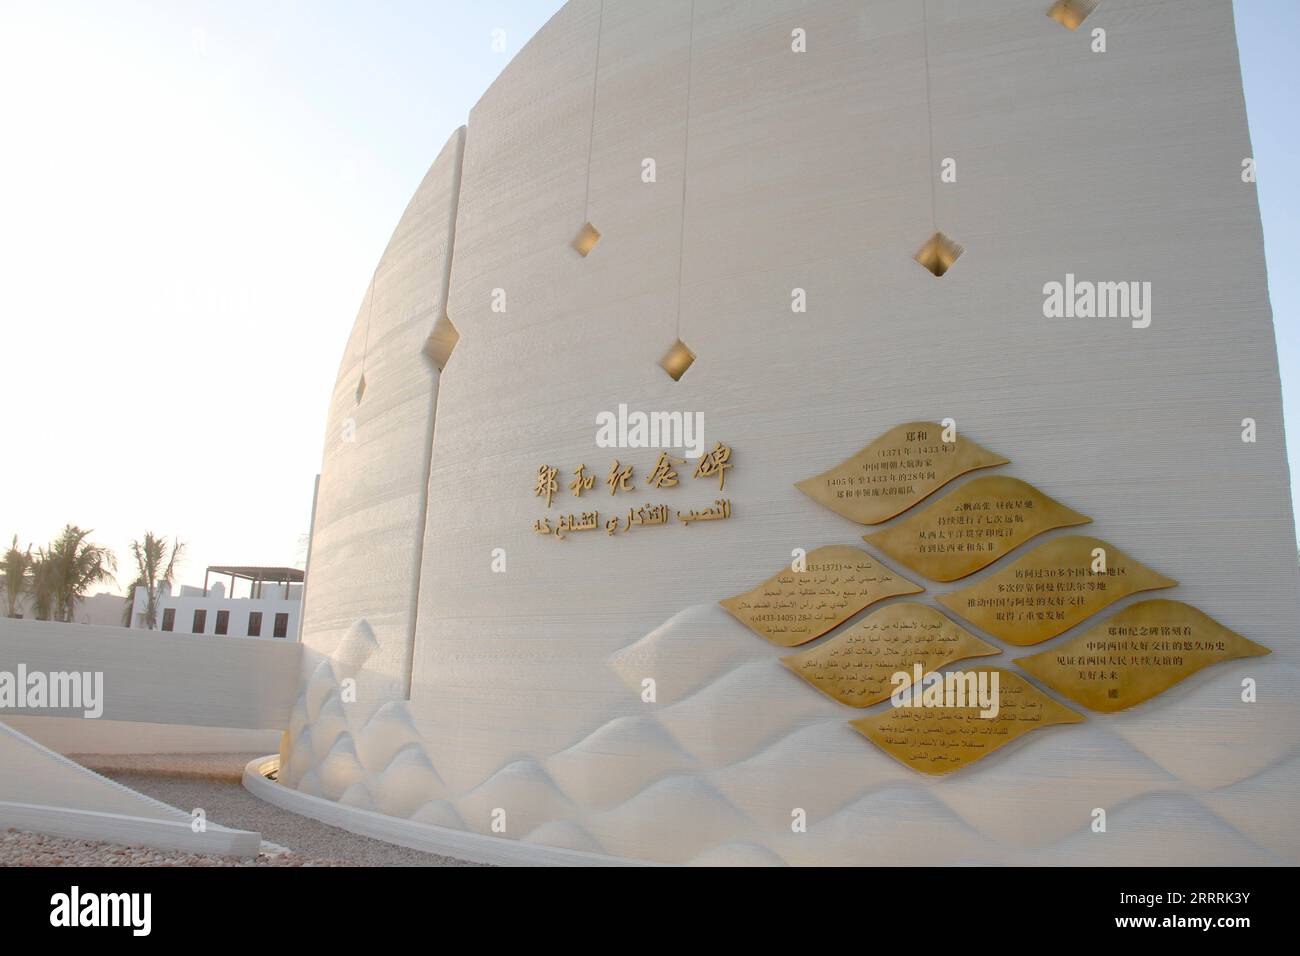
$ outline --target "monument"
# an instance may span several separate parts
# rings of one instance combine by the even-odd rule
[[[617,860],[707,864],[1255,864],[1300,862],[1300,647],[1296,555],[1276,356],[1255,187],[1241,173],[1250,153],[1230,3],[885,0],[733,5],[712,0],[571,0],[514,59],[443,148],[404,213],[363,297],[330,401],[303,610],[306,669],[276,776],[284,805],[403,843],[493,848],[518,862]],[[646,410],[644,425],[600,432],[629,408]],[[681,420],[701,423],[690,448],[669,438]]]

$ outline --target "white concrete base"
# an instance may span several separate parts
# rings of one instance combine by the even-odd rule
[[[165,820],[40,805],[0,802],[0,828],[12,828],[68,838],[181,851],[196,854],[249,858],[257,855],[262,845],[260,834],[252,831],[234,830],[209,823],[203,832],[193,832],[189,820]]]
[[[66,758],[0,722],[0,828],[10,827],[64,837],[205,854],[249,857],[257,854],[262,844],[260,833],[226,828],[209,821],[202,833],[193,832],[189,813],[124,786]]]
[[[510,866],[629,866],[652,865],[639,861],[540,845],[415,822],[353,807],[293,790],[267,778],[266,774],[279,768],[279,756],[270,755],[248,762],[243,777],[243,785],[254,795],[278,807],[354,833],[417,850],[445,855],[472,862]]]
[[[264,753],[278,746],[280,731],[161,724],[157,723],[92,720],[76,717],[30,716],[5,716],[5,722],[24,735],[61,754],[99,754]]]

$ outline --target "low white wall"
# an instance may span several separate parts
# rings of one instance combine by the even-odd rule
[[[269,641],[133,630],[127,628],[0,619],[0,670],[15,672],[21,663],[31,672],[103,672],[103,720],[281,731],[287,728],[290,709],[296,694],[301,645],[291,641]],[[19,715],[47,717],[75,717],[74,713],[26,709],[0,709],[0,720]]]
[[[7,724],[41,744],[62,754],[249,753],[266,753],[278,750],[280,738],[279,731],[174,725],[65,717],[12,716],[4,718]]]

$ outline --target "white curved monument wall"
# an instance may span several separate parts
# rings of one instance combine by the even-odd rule
[[[1276,358],[1255,189],[1239,176],[1250,149],[1228,0],[1106,1],[1076,33],[1044,16],[1048,0],[807,2],[572,0],[516,58],[473,110],[465,137],[444,149],[403,218],[349,343],[332,406],[308,584],[304,642],[314,654],[286,742],[282,784],[398,817],[540,844],[664,862],[908,863],[1250,863],[1300,861],[1300,724],[1296,560]],[[860,543],[864,529],[811,502],[793,484],[836,465],[893,425],[944,418],[1012,464],[999,468],[1095,519],[1087,529],[1180,583],[1161,595],[1189,602],[1274,653],[1205,669],[1141,706],[1032,734],[950,777],[926,777],[898,763],[847,725],[862,713],[816,693],[778,663],[782,654],[716,605],[788,565],[792,549]],[[595,415],[619,407],[704,413],[706,441],[734,448],[729,521],[553,539],[531,530],[546,507],[532,492],[539,464],[559,467],[563,509],[623,512],[648,500],[707,507],[700,481],[659,495],[643,488],[657,451],[595,447]],[[1044,318],[1043,285],[1070,275],[1093,281],[1150,281],[1153,320]],[[444,304],[461,337],[440,379],[420,349],[440,314]],[[940,279],[911,258],[937,227],[966,250]],[[656,364],[678,334],[699,358],[678,382]],[[611,497],[602,481],[615,457],[636,466],[637,494]],[[566,485],[579,463],[598,476],[590,498],[573,499]],[[603,236],[585,259],[569,245],[588,218]],[[1009,557],[962,583],[928,586],[923,600],[998,571]],[[1089,51],[1092,26],[1108,30],[1108,53]],[[937,182],[942,158],[957,159],[957,183]],[[1258,703],[1241,702],[1242,678],[1258,680]],[[1258,442],[1241,442],[1242,419],[1258,421]],[[791,312],[792,289],[807,290],[808,312]],[[793,29],[807,30],[808,53],[791,52]],[[1107,833],[1091,832],[1096,807],[1108,811]],[[793,810],[807,812],[807,833],[791,832]],[[356,443],[339,439],[346,418],[356,417]],[[656,680],[656,702],[642,702],[642,679]],[[656,182],[642,182],[644,158],[656,160]],[[366,391],[354,400],[364,351]]]

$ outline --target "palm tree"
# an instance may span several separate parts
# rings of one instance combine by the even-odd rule
[[[145,627],[152,630],[157,626],[157,606],[163,585],[173,583],[175,566],[184,551],[185,544],[174,538],[169,555],[166,538],[157,538],[152,532],[146,532],[142,541],[136,540],[131,541],[131,550],[136,568],[136,576],[127,592],[124,611],[124,626],[129,626],[134,603],[134,595],[138,586],[146,589]]]
[[[32,561],[31,570],[32,577],[31,588],[33,599],[33,615],[36,620],[47,621],[54,619],[57,585],[57,568],[48,548],[38,548]]]
[[[18,537],[14,535],[11,547],[4,555],[0,564],[3,568],[5,579],[5,591],[7,615],[10,619],[18,617],[18,603],[26,587],[26,575],[33,562],[30,547],[24,552],[17,549]]]
[[[115,582],[116,559],[112,551],[106,547],[91,543],[86,539],[93,532],[69,524],[47,549],[39,549],[37,559],[33,566],[33,580],[37,619],[73,622],[76,607],[95,583]]]

